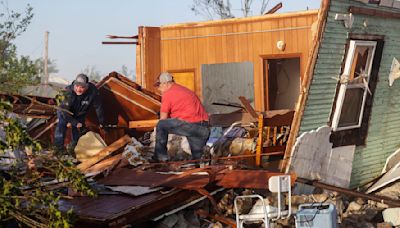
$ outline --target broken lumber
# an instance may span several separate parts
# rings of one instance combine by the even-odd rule
[[[346,195],[368,199],[373,201],[382,203],[392,207],[400,207],[400,200],[395,200],[387,197],[374,195],[366,194],[361,192],[355,191],[348,189],[334,186],[322,183],[321,183],[317,181],[308,180],[303,178],[297,178],[296,182],[305,184],[310,185],[324,189],[332,191],[335,191]]]
[[[121,160],[122,158],[122,154],[118,154],[114,156],[113,156],[102,161],[92,166],[85,170],[84,171],[85,174],[93,173],[95,174],[104,172],[104,171],[113,169]]]
[[[241,96],[240,95],[239,99],[245,108],[246,111],[256,120],[257,120],[258,116],[257,112],[254,110],[250,103],[245,97]]]
[[[129,121],[129,128],[154,128],[157,124],[159,120],[157,119],[153,119],[151,120],[143,120],[133,121]]]
[[[110,145],[101,150],[99,153],[88,159],[77,166],[78,169],[82,171],[86,170],[87,169],[93,165],[97,163],[117,150],[124,146],[130,142],[131,142],[131,138],[127,135],[125,135]]]

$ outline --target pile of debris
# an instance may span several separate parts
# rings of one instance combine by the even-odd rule
[[[239,97],[244,109],[228,114],[215,114],[210,117],[211,133],[204,156],[201,160],[191,160],[190,148],[186,138],[174,135],[169,135],[168,150],[171,161],[167,163],[148,163],[154,152],[155,134],[154,128],[157,122],[157,113],[160,107],[160,97],[146,90],[123,76],[113,72],[97,84],[107,110],[116,110],[106,113],[107,132],[100,135],[94,113],[89,114],[87,125],[90,131],[81,136],[75,150],[78,169],[85,175],[99,197],[93,198],[68,191],[71,198],[60,200],[60,206],[65,212],[72,208],[78,217],[78,225],[95,225],[108,226],[141,225],[155,227],[236,227],[237,223],[252,218],[249,226],[256,227],[267,220],[277,227],[317,227],[320,221],[330,222],[345,227],[369,227],[391,225],[400,225],[398,218],[400,204],[399,177],[399,152],[394,153],[388,160],[381,177],[358,191],[348,189],[350,174],[348,169],[340,169],[338,178],[321,168],[321,164],[331,167],[345,166],[350,159],[348,151],[355,151],[351,146],[336,152],[339,158],[327,161],[322,151],[332,152],[332,146],[329,142],[329,128],[324,127],[307,135],[302,135],[294,147],[296,153],[286,174],[280,171],[277,166],[284,153],[293,116],[293,110],[285,110],[256,113],[245,98]],[[12,100],[15,113],[36,118],[27,125],[30,133],[35,139],[52,143],[56,121],[54,100],[36,97],[23,97],[4,95],[3,99]],[[312,140],[308,140],[309,135],[319,140],[319,147],[313,151],[309,150]],[[277,216],[275,221],[265,217],[267,211],[268,216]],[[286,181],[276,183],[270,180]]]

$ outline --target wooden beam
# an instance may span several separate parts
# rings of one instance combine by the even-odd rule
[[[258,114],[257,113],[253,108],[250,103],[245,97],[241,96],[240,95],[239,99],[244,107],[245,107],[246,111],[251,114],[252,117],[256,119],[258,118]]]
[[[276,12],[277,11],[282,8],[283,5],[281,1],[280,3],[279,3],[273,7],[267,12],[264,14],[272,14]]]
[[[291,128],[284,157],[280,166],[280,170],[283,172],[287,171],[290,164],[289,160],[291,156],[293,146],[294,146],[300,128],[301,120],[303,116],[305,105],[308,97],[308,93],[314,73],[314,67],[315,67],[319,50],[322,40],[322,38],[325,28],[328,15],[330,3],[330,0],[322,0],[320,9],[318,17],[318,21],[317,32],[313,38],[313,46],[310,52],[305,73],[304,74],[299,97],[295,108],[295,112],[291,127]]]
[[[121,160],[122,158],[122,153],[116,155],[102,161],[96,164],[85,170],[84,171],[85,174],[92,173],[99,173],[104,172],[104,171],[113,169]]]
[[[117,40],[117,42],[113,41],[103,41],[102,44],[133,44],[137,45],[138,43],[139,42],[135,42],[125,41],[126,42],[122,41],[118,42]]]
[[[260,114],[258,118],[258,136],[256,150],[256,156],[255,161],[257,167],[261,166],[261,152],[263,148],[263,136],[264,118],[263,114]]]
[[[153,119],[151,120],[143,120],[133,121],[129,121],[129,128],[154,128],[157,124],[159,120],[157,119]]]
[[[98,154],[88,159],[77,166],[78,169],[82,171],[86,170],[87,169],[98,162],[102,160],[111,154],[124,146],[130,142],[131,142],[131,138],[127,135],[125,135],[110,145],[101,150]]]
[[[385,18],[389,18],[400,19],[400,13],[390,12],[381,10],[364,8],[360,7],[351,6],[349,9],[349,12],[355,14],[360,14],[369,16],[373,16]]]

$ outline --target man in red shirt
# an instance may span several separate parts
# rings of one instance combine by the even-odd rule
[[[192,159],[200,159],[202,155],[204,147],[208,139],[210,133],[208,125],[208,115],[196,94],[187,88],[175,83],[171,74],[165,72],[160,74],[154,86],[156,86],[162,95],[160,115],[160,120],[156,127],[156,140],[154,160],[159,161],[164,161],[168,160],[167,145],[169,133],[187,137],[190,147],[192,155]]]

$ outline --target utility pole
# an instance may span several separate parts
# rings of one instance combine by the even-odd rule
[[[49,80],[48,67],[48,41],[49,33],[47,30],[45,33],[45,38],[44,43],[45,41],[44,59],[44,74],[41,81],[43,85],[48,85]]]

